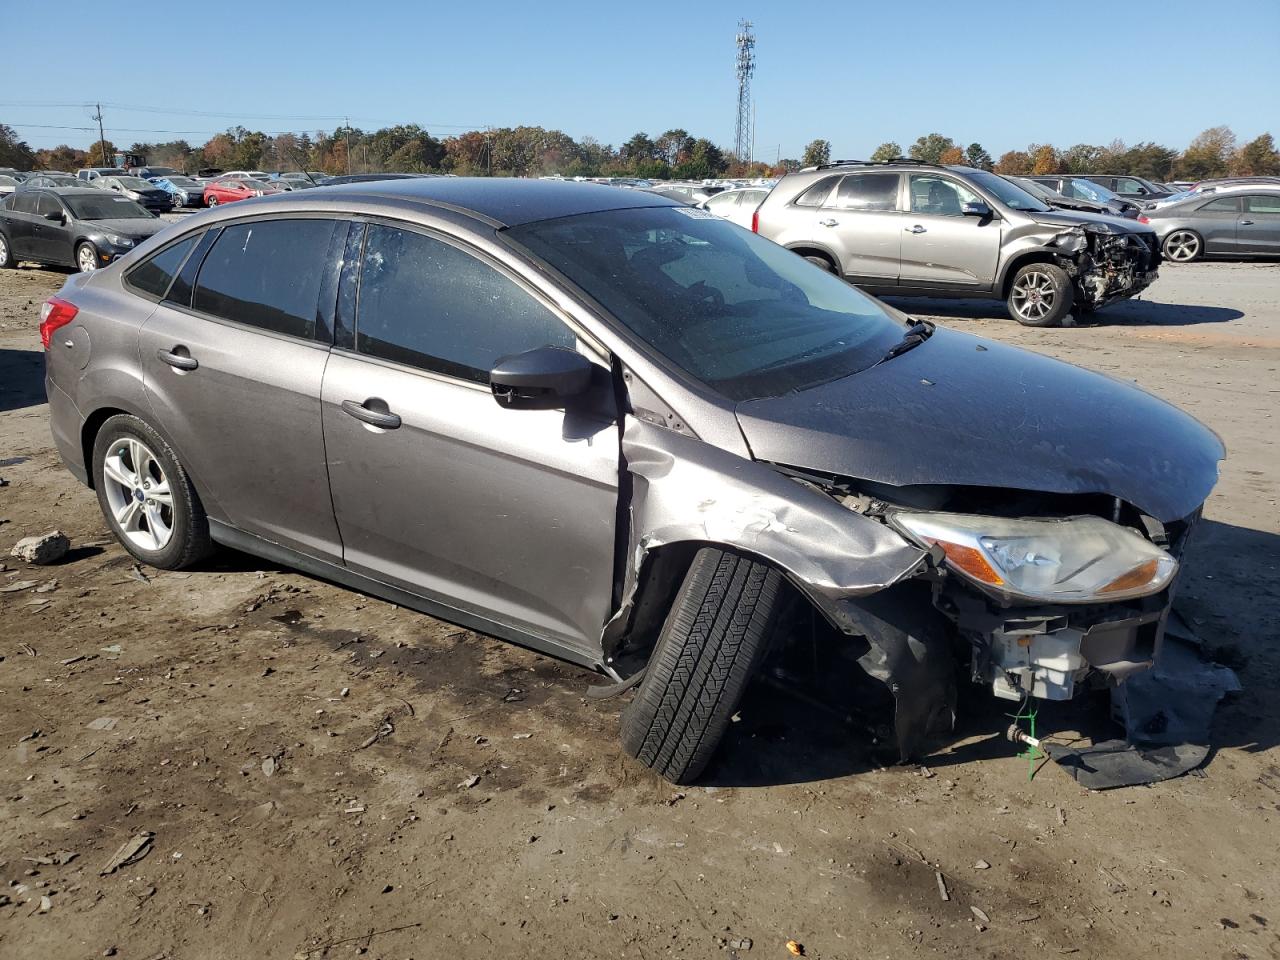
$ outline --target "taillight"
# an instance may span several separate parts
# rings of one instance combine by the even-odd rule
[[[41,317],[39,329],[42,345],[47,351],[50,347],[52,336],[58,329],[72,322],[78,313],[78,308],[69,302],[58,297],[53,296],[41,307]]]
[[[1149,224],[1150,220],[1147,216],[1140,215],[1136,218],[1138,222],[1144,224]]]
[[[751,223],[751,229],[753,233],[759,233],[759,208],[753,211]]]

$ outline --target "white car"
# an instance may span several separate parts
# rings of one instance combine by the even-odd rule
[[[698,206],[720,217],[731,221],[747,229],[751,229],[753,214],[769,193],[769,189],[760,187],[749,187],[723,191],[712,196],[701,202]]]

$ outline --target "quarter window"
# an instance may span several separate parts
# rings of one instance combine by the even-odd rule
[[[822,206],[841,177],[837,175],[821,179],[804,191],[794,202],[796,206],[817,207]]]
[[[844,209],[872,211],[891,211],[896,209],[899,180],[898,174],[876,173],[847,175],[841,180],[836,194],[834,206]]]
[[[191,307],[221,318],[275,332],[309,339],[314,336],[318,298],[328,248],[335,221],[319,219],[284,219],[235,224],[226,227],[213,245],[199,271]]]
[[[190,251],[195,245],[200,234],[197,233],[167,247],[144,261],[128,273],[125,279],[127,284],[142,293],[159,298],[164,298],[173,278],[181,267]]]
[[[978,196],[953,180],[933,175],[918,175],[912,174],[909,185],[911,201],[911,209],[913,213],[953,216],[963,216],[963,203],[979,202]]]
[[[1280,214],[1280,195],[1258,195],[1245,197],[1245,210],[1251,213]]]
[[[512,280],[470,254],[440,240],[418,233],[381,225],[370,225],[362,262],[356,321],[356,351],[486,384],[494,362],[504,356],[547,345],[574,348],[577,338],[554,314]]]

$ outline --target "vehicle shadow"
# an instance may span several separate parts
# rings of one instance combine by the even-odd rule
[[[44,357],[40,351],[0,348],[0,412],[38,405],[46,401],[44,382]]]
[[[1229,322],[1244,317],[1244,312],[1235,309],[1217,306],[1164,303],[1152,300],[1129,300],[1112,304],[1091,314],[1072,313],[1070,327],[1110,326],[1184,326]],[[959,320],[1002,320],[1013,323],[1003,301],[975,299],[958,300],[884,297],[887,303],[913,316],[936,316]]]
[[[1215,715],[1210,735],[1211,753],[1202,768],[1211,777],[1215,751],[1229,747],[1248,753],[1262,753],[1280,746],[1280,714],[1273,709],[1280,693],[1280,568],[1268,560],[1280,555],[1280,535],[1206,519],[1199,524],[1187,553],[1176,611],[1199,640],[1203,658],[1235,669],[1244,690],[1224,698]],[[712,763],[698,783],[704,786],[767,786],[810,783],[872,770],[900,762],[892,737],[892,704],[885,690],[855,667],[845,672],[828,664],[824,670],[822,694],[806,684],[759,680],[749,690]],[[935,769],[1019,754],[1020,749],[1004,738],[1018,704],[993,698],[986,689],[961,680],[956,727],[912,762]],[[1040,736],[1053,735],[1061,744],[1077,740],[1102,741],[1124,737],[1122,728],[1111,718],[1109,691],[1099,690],[1066,702],[1038,701],[1036,727]]]

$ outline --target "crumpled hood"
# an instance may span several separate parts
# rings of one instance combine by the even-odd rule
[[[1120,498],[1165,523],[1184,518],[1199,507],[1216,483],[1224,446],[1214,433],[1184,412],[1132,385],[1040,355],[939,327],[924,345],[853,376],[780,397],[744,401],[737,406],[738,421],[755,458],[794,467],[893,485],[944,484],[985,486],[1057,493],[1099,493]]]
[[[127,218],[92,220],[94,227],[101,232],[120,234],[135,239],[148,238],[171,225],[163,220],[155,219]]]
[[[1150,226],[1138,224],[1136,220],[1125,218],[1117,214],[1102,214],[1055,209],[1047,212],[1035,212],[1026,214],[1038,223],[1065,229],[1078,226],[1086,227],[1104,222],[1117,233],[1151,233]]]

